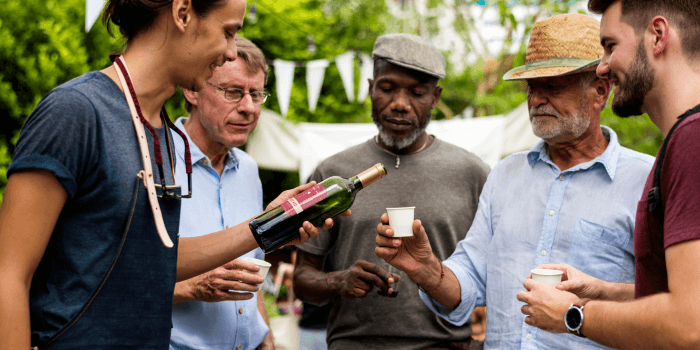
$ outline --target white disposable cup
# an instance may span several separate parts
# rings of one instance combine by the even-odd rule
[[[557,285],[561,280],[564,271],[549,269],[533,269],[531,271],[533,280],[539,281],[549,285],[553,287]]]
[[[389,218],[389,225],[393,228],[394,232],[393,237],[409,237],[413,236],[412,224],[414,220],[414,211],[415,207],[405,207],[401,208],[386,208]]]
[[[264,280],[271,266],[271,264],[265,261],[253,258],[248,257],[241,258],[241,260],[244,260],[249,261],[254,263],[258,266],[260,270],[256,273],[260,276],[261,276]]]

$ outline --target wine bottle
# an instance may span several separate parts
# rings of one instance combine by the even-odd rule
[[[376,164],[371,168],[348,180],[338,176],[332,176],[317,184],[278,206],[263,213],[249,222],[250,228],[258,244],[264,252],[268,253],[299,237],[299,229],[304,221],[308,221],[315,226],[320,224],[328,218],[333,217],[350,208],[358,191],[386,175],[386,170],[382,164]]]

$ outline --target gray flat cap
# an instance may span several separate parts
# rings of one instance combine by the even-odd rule
[[[396,33],[382,35],[376,40],[373,51],[373,60],[380,58],[385,58],[389,62],[396,65],[410,69],[422,72],[441,79],[445,77],[445,60],[441,52],[421,37],[409,34]]]

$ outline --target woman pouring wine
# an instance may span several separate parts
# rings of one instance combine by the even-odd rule
[[[162,105],[180,86],[195,90],[202,88],[218,66],[237,57],[234,36],[242,26],[246,7],[246,0],[109,0],[102,21],[115,23],[126,41],[125,50],[112,65],[100,71],[89,72],[52,90],[37,106],[23,126],[8,172],[8,181],[0,216],[0,348],[15,349],[42,348],[167,349],[170,337],[172,297],[175,282],[189,278],[220,266],[257,247],[256,243],[246,223],[204,236],[178,240],[180,202],[185,196],[173,179],[172,136],[170,122]],[[318,230],[306,221],[295,244],[318,235]],[[314,184],[283,192],[271,205],[277,205]],[[323,227],[330,227],[333,220],[325,220]]]

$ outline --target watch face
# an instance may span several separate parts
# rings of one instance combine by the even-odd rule
[[[565,315],[565,322],[568,329],[573,331],[576,330],[580,327],[582,320],[582,314],[581,310],[575,307],[571,307],[567,312]]]

